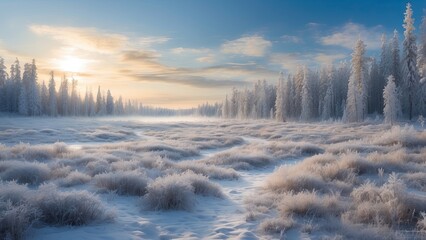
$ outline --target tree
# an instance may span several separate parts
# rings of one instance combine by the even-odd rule
[[[95,109],[96,114],[100,115],[102,111],[102,95],[100,90],[100,86],[98,86],[98,90],[96,100],[96,111]]]
[[[49,104],[49,95],[47,87],[45,84],[44,80],[42,83],[41,90],[41,113],[44,114],[48,114]]]
[[[418,111],[417,111],[419,100],[418,94],[419,86],[419,79],[420,79],[417,67],[417,53],[416,38],[414,34],[414,23],[413,14],[410,3],[407,3],[403,27],[405,28],[404,35],[403,50],[402,69],[403,73],[402,77],[403,81],[403,89],[404,97],[403,95],[404,108],[410,120],[411,120]]]
[[[59,104],[59,112],[62,116],[66,116],[69,114],[69,110],[68,108],[69,104],[68,87],[68,80],[66,76],[64,74],[59,90],[58,102]]]
[[[385,122],[389,124],[393,124],[396,122],[400,112],[400,102],[399,100],[397,88],[394,81],[394,78],[391,74],[388,78],[388,82],[386,86],[383,91],[384,105],[383,114],[384,112]]]
[[[78,114],[78,110],[79,100],[77,91],[77,87],[78,81],[73,78],[71,81],[71,95],[69,103],[69,111],[70,115],[74,116]]]
[[[390,70],[390,74],[394,76],[395,80],[395,83],[398,88],[400,88],[402,84],[401,73],[400,51],[399,46],[398,33],[396,29],[394,31],[392,40],[390,44],[391,44],[391,49]]]
[[[49,94],[49,101],[48,114],[51,116],[57,116],[57,97],[55,83],[54,76],[54,72],[52,71],[51,70],[50,75],[51,77],[49,81],[49,90],[48,88]]]
[[[4,64],[4,59],[0,57],[0,111],[6,111],[8,108],[8,103],[6,86],[7,76],[6,67]]]
[[[304,78],[302,90],[302,106],[301,117],[300,115],[301,120],[307,121],[311,120],[314,116],[314,112],[313,91],[313,83],[311,74],[308,68],[304,66]]]
[[[224,103],[222,105],[222,116],[223,118],[227,118],[231,117],[229,115],[229,102],[227,94],[224,101]]]
[[[113,98],[110,92],[110,90],[107,91],[106,106],[106,112],[108,115],[112,115],[114,112],[114,103]]]
[[[276,120],[281,122],[285,121],[286,117],[285,116],[286,109],[285,108],[285,94],[284,79],[283,74],[281,71],[280,76],[278,81],[275,105],[276,110],[275,115]]]
[[[359,122],[364,120],[366,113],[367,106],[366,105],[366,73],[367,75],[366,66],[366,61],[364,56],[365,50],[365,46],[362,40],[358,40],[354,49],[352,56],[351,74],[349,79],[346,106],[346,121],[351,122]]]

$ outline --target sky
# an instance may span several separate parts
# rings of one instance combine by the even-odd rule
[[[65,75],[76,79],[82,92],[88,89],[96,90],[99,84],[105,93],[109,88],[114,96],[121,96],[126,99],[138,99],[145,104],[173,108],[187,108],[206,102],[221,101],[232,87],[242,88],[251,86],[255,81],[264,79],[273,83],[277,81],[280,72],[291,73],[299,66],[304,65],[314,68],[325,66],[349,59],[355,42],[359,37],[366,43],[369,56],[378,57],[383,33],[389,38],[395,28],[399,33],[401,43],[403,38],[402,25],[406,2],[397,0],[335,0],[287,0],[283,1],[225,0],[206,1],[186,0],[123,0],[119,1],[105,0],[0,0],[0,53],[8,67],[17,57],[22,65],[35,59],[39,70],[39,82],[49,80],[48,73],[54,70],[57,83]],[[417,28],[420,24],[426,4],[424,0],[411,1]]]

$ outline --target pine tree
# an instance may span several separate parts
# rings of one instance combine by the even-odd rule
[[[64,75],[59,89],[58,100],[59,110],[59,114],[61,114],[63,116],[68,116],[69,112],[68,106],[69,106],[68,84],[68,80],[66,76]]]
[[[417,53],[416,38],[414,34],[414,23],[413,14],[410,3],[407,3],[404,22],[403,26],[405,30],[404,33],[403,52],[402,69],[403,73],[402,77],[403,81],[404,104],[404,108],[410,120],[418,113],[419,98],[418,94],[420,77],[419,76],[417,66]]]
[[[284,79],[282,71],[280,74],[280,77],[278,81],[277,89],[275,106],[276,110],[275,115],[276,120],[282,122],[286,120],[285,114],[286,110],[284,107],[285,107],[285,96]]]
[[[57,116],[57,97],[55,83],[54,76],[54,72],[52,71],[51,70],[50,75],[51,77],[49,81],[49,103],[48,112],[50,116]]]
[[[41,112],[43,115],[48,114],[49,104],[49,95],[47,87],[45,84],[44,80],[42,83],[41,90]]]
[[[401,71],[400,52],[399,45],[398,34],[397,30],[394,30],[394,32],[392,40],[390,44],[391,44],[391,49],[390,70],[390,74],[394,76],[395,80],[395,83],[398,88],[402,86]]]
[[[226,95],[224,103],[222,105],[222,116],[223,118],[227,118],[231,117],[229,115],[229,103],[228,96]]]
[[[98,86],[98,90],[96,100],[96,109],[95,111],[97,115],[100,115],[102,111],[102,95],[100,90],[100,86]]]
[[[311,73],[307,67],[304,67],[304,78],[302,90],[302,109],[300,118],[304,121],[308,121],[312,119],[314,117],[314,113],[313,92],[313,85]]]
[[[385,119],[385,122],[389,124],[393,124],[396,122],[400,112],[400,105],[397,88],[394,82],[394,78],[391,74],[388,78],[388,82],[383,92],[384,103],[384,107],[383,111]]]
[[[8,109],[7,89],[6,87],[7,79],[6,67],[4,64],[4,59],[0,57],[0,111],[7,111]]]
[[[113,98],[110,92],[110,90],[107,91],[106,106],[106,112],[109,116],[110,115],[114,114],[114,103]]]
[[[355,47],[352,55],[352,59],[351,74],[349,79],[346,106],[346,121],[351,122],[359,122],[364,120],[366,113],[367,108],[366,103],[366,96],[367,98],[366,89],[366,66],[364,54],[365,52],[365,46],[362,40],[358,40]]]

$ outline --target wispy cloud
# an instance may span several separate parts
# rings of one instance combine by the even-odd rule
[[[179,48],[175,48],[171,49],[171,52],[174,54],[202,54],[209,53],[211,50],[207,48],[189,48],[177,47]]]
[[[315,67],[323,65],[329,65],[339,60],[344,59],[348,55],[336,53],[338,54],[316,53],[309,53],[305,54],[296,52],[297,53],[282,53],[272,54],[270,58],[270,63],[281,66],[285,70],[290,72],[294,72],[298,67],[302,66]]]
[[[284,35],[280,38],[282,38],[284,42],[289,43],[301,43],[302,41],[303,40],[299,38],[299,37],[291,35]]]
[[[312,64],[312,62],[308,60],[306,56],[299,53],[277,53],[271,55],[270,60],[271,63],[274,64],[281,66],[284,69],[288,71],[294,71],[299,67],[304,65],[308,65]]]
[[[341,27],[337,29],[331,34],[326,36],[320,37],[319,42],[324,45],[332,45],[339,46],[351,49],[355,46],[355,42],[359,39],[362,39],[367,46],[368,49],[376,49],[380,48],[380,43],[381,45],[380,39],[383,32],[384,31],[381,26],[377,26],[370,28],[368,28],[360,24],[352,23],[348,23]]]
[[[267,51],[272,45],[270,41],[261,36],[257,35],[247,36],[234,40],[225,42],[221,47],[221,52],[228,54],[237,54],[255,57],[261,57],[265,55]]]
[[[346,54],[332,54],[318,53],[314,58],[317,62],[323,65],[330,65],[337,61],[337,60],[341,60],[349,56],[345,55]]]
[[[163,36],[151,36],[149,37],[143,37],[139,38],[139,43],[142,47],[149,48],[153,45],[166,43],[167,42],[170,40],[171,40],[171,38]]]
[[[137,81],[154,82],[169,83],[174,84],[187,85],[192,87],[203,88],[228,88],[233,86],[237,87],[247,85],[248,82],[236,80],[220,80],[208,78],[200,76],[185,76],[167,75],[162,75],[138,74],[137,74],[132,77]]]
[[[206,56],[200,57],[196,59],[198,62],[205,63],[213,63],[215,60],[215,58],[213,54],[209,54]]]
[[[126,36],[119,34],[104,33],[94,28],[87,28],[65,27],[58,27],[46,25],[31,25],[30,30],[37,34],[42,35],[49,36],[56,40],[60,41],[65,45],[88,51],[102,53],[109,53],[117,51],[123,47],[127,43],[128,39]]]

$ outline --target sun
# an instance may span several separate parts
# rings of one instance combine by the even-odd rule
[[[66,56],[61,59],[58,59],[57,62],[58,67],[63,71],[66,72],[78,73],[83,71],[85,68],[87,64],[87,61],[83,59],[73,56]]]

